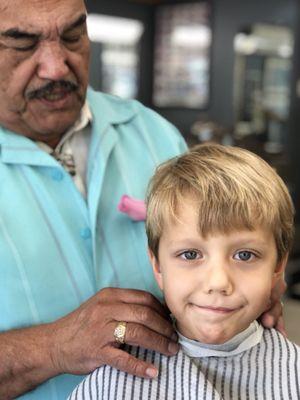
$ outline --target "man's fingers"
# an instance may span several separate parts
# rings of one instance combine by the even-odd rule
[[[272,307],[264,313],[262,314],[261,318],[261,322],[265,328],[272,328],[276,326],[278,321],[281,316],[282,319],[282,309],[283,311],[282,303],[279,301],[275,302]],[[282,323],[283,325],[283,320]]]
[[[264,313],[263,313],[260,318],[260,321],[265,328],[273,328],[274,326],[274,318],[268,311]]]
[[[283,272],[278,278],[274,287],[272,288],[270,302],[270,308],[261,315],[260,320],[263,326],[267,328],[275,328],[285,335],[286,335],[285,330],[284,323],[282,315],[283,310],[283,306],[280,300],[285,291],[287,286],[284,277]]]
[[[153,378],[157,377],[158,373],[158,369],[153,365],[142,360],[138,359],[122,350],[118,349],[111,348],[109,351],[109,358],[104,361],[109,365],[120,370],[136,376],[147,378]]]
[[[285,292],[287,288],[287,285],[282,274],[278,278],[276,283],[271,292],[271,302],[274,303],[280,300],[282,296]]]
[[[287,331],[286,333],[285,327],[284,320],[282,316],[280,316],[278,320],[276,325],[275,326],[276,330],[278,330],[283,336],[287,337]]]
[[[152,294],[145,291],[133,289],[106,288],[100,291],[98,295],[101,295],[101,301],[104,302],[106,301],[110,303],[113,302],[122,302],[126,304],[130,304],[143,305],[151,308],[161,315],[165,318],[169,316],[168,312],[165,306],[162,305]]]
[[[126,328],[125,339],[125,343],[132,345],[137,346],[153,350],[166,355],[173,355],[177,353],[179,349],[179,345],[175,342],[170,340],[163,336],[158,334],[150,329],[138,324],[134,323],[127,323]]]
[[[148,307],[143,305],[127,304],[120,304],[113,308],[111,317],[117,321],[124,321],[128,323],[134,323],[142,325],[170,339],[174,334],[174,329],[170,321],[161,316],[162,315]]]

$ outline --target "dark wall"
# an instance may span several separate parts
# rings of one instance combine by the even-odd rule
[[[292,180],[293,187],[291,188],[294,195],[294,201],[297,212],[297,222],[300,223],[300,159],[299,155],[300,149],[300,5],[296,17],[299,22],[297,27],[296,36],[294,60],[294,69],[292,81],[292,91],[290,121],[288,142],[289,146],[288,151],[290,157]]]
[[[157,110],[168,119],[180,128],[182,132],[187,133],[192,123],[200,117],[204,115],[230,128],[232,127],[234,122],[233,109],[233,87],[234,55],[233,42],[235,34],[242,28],[258,22],[286,25],[295,30],[297,19],[298,0],[253,0],[249,1],[239,0],[213,0],[213,36],[211,78],[211,100],[208,109],[204,111],[180,109]]]

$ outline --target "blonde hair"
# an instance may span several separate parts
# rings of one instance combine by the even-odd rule
[[[178,207],[188,196],[196,200],[199,210],[199,231],[204,238],[209,234],[219,232],[226,233],[241,229],[247,229],[252,230],[258,227],[268,228],[273,232],[277,248],[279,262],[291,250],[294,228],[294,207],[286,185],[275,171],[262,159],[249,151],[236,147],[225,146],[214,144],[197,145],[186,153],[161,164],[149,184],[147,200],[147,210],[146,229],[149,247],[157,258],[159,243],[165,221],[172,219],[178,219]]]

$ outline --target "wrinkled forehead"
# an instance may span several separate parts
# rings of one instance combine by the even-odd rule
[[[0,22],[0,33],[8,29],[18,29],[28,31],[34,33],[50,33],[52,31],[61,31],[75,20],[81,15],[86,13],[86,10],[84,0],[0,0],[0,13],[1,17]]]

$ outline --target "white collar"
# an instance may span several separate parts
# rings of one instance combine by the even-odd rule
[[[87,127],[89,123],[91,123],[93,119],[91,110],[87,101],[88,100],[86,100],[80,112],[79,118],[75,121],[75,122],[66,132],[61,138],[59,142],[55,148],[55,151],[60,152],[63,146],[66,142],[69,138],[70,139],[73,134],[82,130],[86,127]],[[47,152],[48,154],[52,154],[53,150],[50,146],[43,142],[37,141],[37,145],[43,150]]]
[[[202,343],[194,340],[189,339],[184,336],[177,331],[179,338],[179,343],[181,346],[184,353],[193,358],[208,357],[230,357],[236,355],[245,351],[256,345],[260,342],[263,332],[263,328],[257,321],[253,321],[247,329],[240,333],[235,336],[228,341],[224,343],[219,345],[209,344]]]

